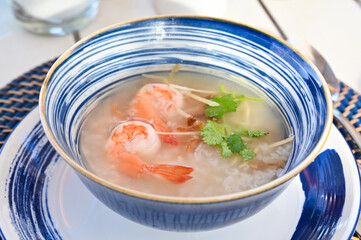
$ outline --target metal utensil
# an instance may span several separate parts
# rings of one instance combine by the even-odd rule
[[[314,48],[310,45],[303,41],[295,39],[288,39],[287,41],[296,48],[316,66],[325,79],[327,83],[331,93],[333,103],[335,104],[339,97],[340,88],[340,84],[333,72],[330,66],[320,53]],[[342,113],[335,108],[333,108],[333,114],[336,119],[342,124],[358,146],[361,150],[361,136],[351,124],[346,117],[343,116]]]

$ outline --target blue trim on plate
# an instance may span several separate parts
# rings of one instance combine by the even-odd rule
[[[361,179],[360,169],[358,165],[358,162],[356,160],[355,153],[353,153],[353,155],[355,158],[354,165],[355,163],[355,168],[359,170],[358,172],[357,170],[358,176]],[[347,239],[350,239],[354,236],[354,232],[356,231],[357,224],[358,226],[358,221],[356,221],[353,227],[353,230]],[[360,219],[361,211],[361,200],[359,203],[358,209],[360,210],[358,210],[357,219]],[[361,192],[361,185],[359,185],[360,189]],[[350,150],[351,152],[351,149]]]
[[[47,197],[47,178],[49,178],[49,171],[48,166],[55,163],[59,158],[56,152],[48,141],[44,135],[43,129],[39,121],[29,134],[25,141],[21,146],[18,152],[13,160],[7,185],[8,189],[9,209],[9,213],[11,221],[18,234],[20,239],[38,239],[40,235],[46,239],[62,239],[54,225],[49,211]]]
[[[331,239],[336,230],[336,227],[342,214],[343,207],[345,202],[345,181],[341,159],[336,151],[328,149],[320,154],[313,163],[308,166],[300,175],[303,188],[306,197],[301,216],[295,232],[291,239],[293,240],[304,239],[305,234],[310,239]]]

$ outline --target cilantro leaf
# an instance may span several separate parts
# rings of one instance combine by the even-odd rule
[[[246,148],[246,146],[243,141],[241,137],[240,136],[236,134],[233,134],[229,136],[227,140],[227,145],[232,152],[237,153],[238,153],[245,148]]]
[[[221,155],[224,159],[225,158],[232,156],[233,153],[227,145],[228,144],[224,141],[220,144],[221,150]]]
[[[257,130],[253,130],[249,129],[250,130],[246,130],[246,135],[250,137],[259,137],[264,136],[270,133],[266,131]]]
[[[239,152],[242,157],[245,161],[247,161],[251,159],[256,156],[256,153],[248,147],[246,146],[244,149]]]
[[[218,103],[218,106],[212,106],[206,105],[205,110],[205,116],[213,119],[212,120],[208,120],[201,130],[201,135],[204,142],[209,145],[215,145],[221,149],[221,156],[225,158],[229,157],[236,153],[240,154],[242,158],[246,161],[255,157],[256,153],[247,146],[243,141],[242,136],[255,137],[259,137],[267,135],[267,131],[248,129],[236,129],[225,122],[218,124],[216,119],[222,118],[224,114],[231,112],[236,112],[239,103],[245,100],[250,100],[263,102],[263,100],[259,98],[247,97],[241,94],[237,94],[233,91],[228,91],[222,83],[220,89],[221,95],[213,97],[210,100]]]
[[[206,105],[205,110],[205,115],[208,117],[214,117],[218,119],[222,117],[225,113],[230,112],[235,112],[237,109],[237,104],[233,99],[233,98],[229,93],[228,95],[222,96],[214,96],[216,97],[209,99],[212,101],[219,103],[219,106],[212,106]]]
[[[206,124],[203,127],[201,131],[201,134],[203,141],[209,145],[216,145],[220,144],[225,140],[223,139],[224,133],[225,131],[223,126],[215,122],[208,120]]]

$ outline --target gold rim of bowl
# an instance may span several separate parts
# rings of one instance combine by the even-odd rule
[[[45,79],[39,95],[39,102],[40,118],[45,132],[49,140],[53,146],[62,157],[69,165],[80,173],[98,183],[116,191],[129,195],[151,200],[175,203],[212,203],[235,200],[252,196],[274,188],[286,182],[297,175],[303,170],[317,157],[325,143],[331,130],[333,114],[333,108],[330,91],[325,80],[314,64],[310,61],[289,43],[282,39],[269,33],[251,26],[234,21],[214,17],[186,15],[164,15],[155,17],[143,18],[124,22],[112,25],[97,31],[80,40],[59,57],[50,69]],[[69,57],[76,48],[93,37],[118,26],[147,20],[160,19],[163,18],[193,18],[214,20],[226,22],[250,28],[269,36],[285,44],[305,59],[312,67],[319,77],[322,83],[322,87],[324,91],[327,104],[327,115],[324,130],[317,144],[311,153],[307,156],[305,160],[294,169],[278,178],[260,186],[246,191],[224,195],[204,197],[174,197],[145,193],[119,186],[103,179],[83,168],[64,151],[57,142],[51,132],[46,120],[44,111],[45,97],[48,83],[54,72],[59,66],[63,62]]]

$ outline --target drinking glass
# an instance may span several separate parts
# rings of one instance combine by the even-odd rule
[[[15,16],[15,17],[25,29],[38,34],[55,35],[64,35],[80,29],[84,27],[96,16],[98,8],[99,0],[8,0]]]

